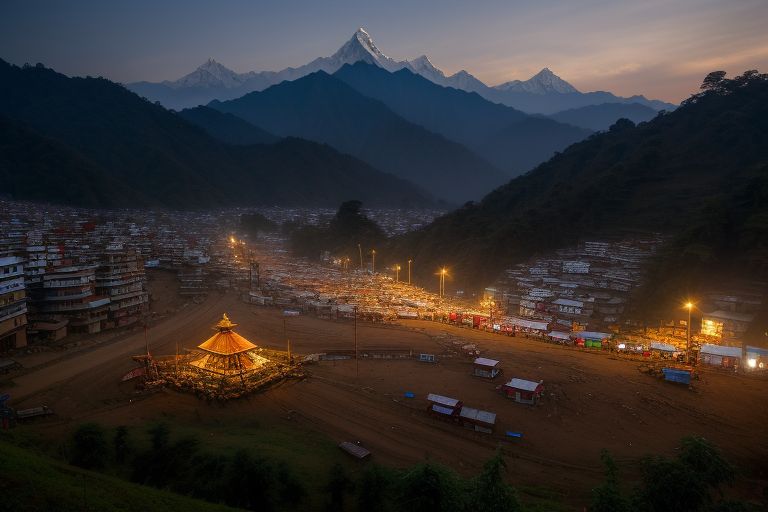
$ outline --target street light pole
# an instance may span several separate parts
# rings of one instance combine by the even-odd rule
[[[360,263],[360,268],[362,271],[363,265],[363,260],[362,255],[361,244],[358,244],[359,253]]]
[[[411,285],[411,269],[412,259],[409,259],[408,262],[408,285]]]
[[[490,300],[489,303],[489,322],[491,325],[491,330],[493,330],[493,311],[495,304],[494,300]]]
[[[357,328],[357,315],[358,307],[356,304],[353,308],[354,314],[354,346],[355,352],[356,374],[356,379],[359,379],[359,364],[358,351]]]
[[[372,256],[372,273],[375,273],[375,256],[376,252],[373,248],[371,252]]]
[[[398,263],[395,267],[396,275],[396,282],[399,283],[399,272],[401,268],[399,264]]]
[[[690,364],[690,359],[691,337],[691,314],[693,305],[690,301],[684,306],[688,309],[687,332],[686,359],[686,364]]]
[[[439,287],[439,295],[441,298],[444,296],[445,290],[445,276],[447,271],[446,270],[444,266],[440,271],[439,276],[440,274]]]

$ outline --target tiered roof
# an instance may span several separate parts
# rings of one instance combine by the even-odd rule
[[[190,362],[190,364],[201,369],[226,376],[246,373],[260,367],[269,361],[254,352],[258,347],[232,330],[237,324],[231,322],[225,313],[221,319],[214,328],[218,330],[216,334],[198,346],[204,353],[200,358]]]

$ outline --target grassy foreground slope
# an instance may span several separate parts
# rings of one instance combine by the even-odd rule
[[[111,511],[159,511],[177,510],[190,512],[201,511],[231,511],[235,509],[189,498],[97,473],[80,469],[46,457],[38,455],[0,440],[0,494],[2,498],[0,510],[29,511],[82,511],[86,510]]]

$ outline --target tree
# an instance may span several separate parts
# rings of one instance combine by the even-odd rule
[[[451,512],[463,510],[463,495],[464,489],[461,481],[453,472],[430,463],[425,463],[415,468],[405,475],[398,510],[409,512],[421,512],[434,511]]]
[[[330,235],[334,246],[332,250],[343,250],[355,247],[359,243],[366,245],[374,244],[384,239],[385,235],[380,226],[366,216],[362,211],[362,202],[352,199],[341,204],[336,214],[330,223],[329,228]]]
[[[736,474],[734,468],[724,460],[714,445],[699,437],[687,437],[682,440],[679,455],[674,461],[663,457],[648,457],[643,462],[643,474],[642,485],[636,492],[636,509],[657,511],[670,510],[685,512],[701,511],[713,504],[712,491],[719,488],[721,484],[731,482]],[[725,502],[720,502],[715,505],[727,510],[737,504]]]
[[[358,509],[362,512],[381,512],[388,510],[389,492],[393,484],[391,476],[386,469],[376,465],[368,467],[362,476],[359,485]]]
[[[346,474],[344,469],[338,462],[331,467],[329,476],[329,480],[325,487],[325,491],[329,493],[329,501],[327,507],[328,512],[344,511],[344,505],[345,495],[354,487],[353,483]]]
[[[128,430],[126,426],[118,426],[114,434],[113,442],[115,461],[119,464],[123,464],[126,460],[128,454],[130,450]]]
[[[107,443],[106,442],[104,430],[100,425],[93,423],[88,423],[80,426],[73,435],[73,452],[70,460],[72,464],[87,469],[94,469],[101,468],[105,466]]]
[[[724,80],[725,80],[726,72],[724,71],[713,71],[706,75],[700,87],[701,91],[714,91],[718,92],[723,90]]]
[[[501,453],[497,452],[494,457],[485,463],[483,471],[475,478],[471,488],[470,496],[471,510],[481,512],[514,512],[520,510],[520,506],[513,488],[503,480],[503,475],[506,465]]]
[[[697,473],[708,486],[716,488],[725,483],[730,483],[734,480],[735,474],[735,468],[723,458],[719,451],[714,445],[703,438],[694,436],[684,437],[681,443],[681,449],[678,460]]]
[[[167,447],[169,442],[170,432],[169,428],[164,423],[158,423],[150,428],[148,431],[150,435],[152,444],[153,450],[158,451],[163,449]]]
[[[618,470],[615,462],[606,449],[601,452],[601,460],[605,468],[605,480],[603,484],[592,491],[593,497],[590,511],[595,512],[624,512],[629,510],[629,504],[627,499],[622,495],[618,480]]]

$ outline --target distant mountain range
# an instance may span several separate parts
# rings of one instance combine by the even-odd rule
[[[438,197],[456,203],[479,197],[508,179],[507,175],[459,143],[432,132],[399,116],[380,101],[364,95],[343,81],[321,70],[293,81],[287,81],[260,92],[252,92],[240,98],[223,102],[214,101],[209,104],[211,108],[234,115],[279,136],[294,136],[325,143],[361,159],[386,172],[407,179]]]
[[[501,271],[536,254],[567,246],[587,237],[615,236],[628,233],[662,233],[670,237],[661,255],[654,260],[644,302],[647,307],[671,310],[666,300],[678,301],[729,275],[757,282],[768,278],[768,76],[754,73],[721,83],[685,102],[680,108],[636,126],[628,120],[620,120],[608,130],[575,144],[526,174],[493,191],[481,200],[439,218],[433,223],[396,241],[386,252],[401,260],[415,259],[423,273],[422,278],[431,280],[432,270],[448,264],[456,286],[472,289],[492,283]]]
[[[212,112],[189,112],[178,115],[146,101],[117,84],[104,79],[70,78],[41,66],[19,68],[0,60],[0,194],[6,197],[101,207],[144,206],[190,209],[239,205],[300,205],[333,206],[352,198],[383,206],[420,206],[434,204],[430,195],[406,181],[380,171],[359,160],[317,143],[290,137],[271,144],[249,144],[258,138],[278,139],[234,117]],[[239,146],[220,142],[231,136]],[[208,133],[194,124],[205,124]]]
[[[604,91],[581,93],[547,68],[525,81],[516,80],[490,87],[464,70],[448,76],[434,66],[425,54],[412,60],[397,61],[383,54],[368,33],[360,27],[339,50],[329,57],[321,57],[296,68],[287,68],[277,72],[271,71],[237,73],[210,59],[191,73],[177,80],[158,83],[142,82],[127,84],[128,88],[153,101],[159,101],[168,108],[180,109],[205,104],[215,99],[222,101],[237,98],[249,92],[260,91],[286,80],[292,81],[320,70],[332,75],[346,64],[353,64],[360,61],[378,66],[390,72],[407,69],[439,85],[477,93],[489,100],[511,106],[528,113],[552,114],[562,110],[604,103],[638,103],[657,110],[672,110],[675,105],[656,100],[649,100],[642,96],[623,98]]]
[[[592,132],[548,119],[535,118],[513,108],[490,102],[477,94],[438,85],[408,69],[404,69],[391,73],[378,66],[358,62],[352,65],[346,64],[333,75],[366,96],[380,101],[398,115],[433,132],[460,143],[504,171],[507,176],[515,176],[550,158],[554,153],[588,136]]]
[[[660,113],[647,106],[636,103],[625,104],[611,103],[598,104],[561,111],[548,117],[559,122],[595,131],[605,131],[620,118],[628,119],[637,124],[643,122],[649,121]]]

